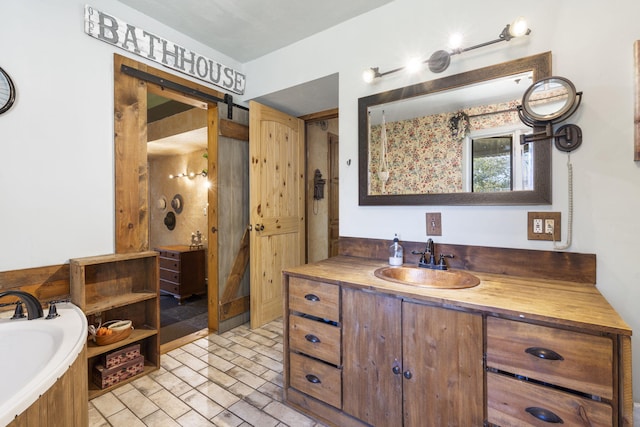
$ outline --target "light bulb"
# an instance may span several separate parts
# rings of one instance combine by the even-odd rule
[[[409,60],[406,65],[405,68],[409,73],[414,73],[419,71],[421,67],[421,60],[415,57],[410,59]]]
[[[362,75],[363,80],[367,83],[371,83],[374,79],[376,74],[375,70],[373,68],[369,68],[364,71]]]
[[[170,174],[169,177],[170,179],[174,179],[175,178],[173,174]]]
[[[523,17],[517,17],[509,27],[509,33],[514,37],[519,37],[524,35],[528,33],[529,29],[528,28],[527,20]]]
[[[195,177],[195,173],[194,172],[190,172],[192,173],[189,173],[189,178],[193,178]]]
[[[453,50],[459,49],[462,45],[463,40],[463,36],[461,33],[457,32],[451,35],[449,39],[449,48]]]

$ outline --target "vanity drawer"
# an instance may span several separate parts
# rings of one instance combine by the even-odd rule
[[[159,272],[160,279],[176,283],[180,283],[180,272],[171,270],[160,269]]]
[[[562,425],[574,426],[609,427],[613,425],[613,414],[612,407],[605,403],[588,399],[547,387],[493,373],[487,373],[487,414],[489,423],[505,427],[510,426],[524,427],[529,426],[541,426],[555,424],[560,424],[560,421],[550,419],[552,413],[562,419]],[[546,417],[546,421],[542,421],[539,417]],[[532,414],[537,414],[537,418]]]
[[[336,365],[341,365],[340,341],[341,335],[340,328],[326,323],[294,315],[289,315],[289,344],[291,349]]]
[[[164,280],[160,280],[160,289],[167,292],[174,294],[180,294],[180,285],[176,283],[170,282]]]
[[[342,399],[341,392],[342,388],[341,379],[341,373],[340,369],[334,367],[313,359],[294,353],[290,353],[290,385],[300,391],[318,399],[335,407],[341,408]]]
[[[289,309],[291,310],[334,321],[339,321],[339,313],[340,309],[339,300],[339,286],[301,278],[290,277],[289,282]]]
[[[178,260],[171,258],[166,258],[160,257],[159,260],[159,267],[162,269],[166,269],[170,270],[179,271],[180,269],[180,262],[179,258]]]
[[[487,317],[487,366],[493,368],[593,395],[613,399],[613,343],[610,338],[592,335],[491,317]],[[556,353],[563,359],[554,361],[552,352]]]
[[[158,249],[160,257],[163,258],[168,258],[170,259],[179,260],[181,252],[176,250],[164,250]]]

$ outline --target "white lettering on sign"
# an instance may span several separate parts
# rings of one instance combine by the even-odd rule
[[[237,94],[244,94],[246,79],[245,75],[233,69],[181,46],[148,32],[86,5],[85,10],[85,32],[91,36],[105,42],[183,73]]]

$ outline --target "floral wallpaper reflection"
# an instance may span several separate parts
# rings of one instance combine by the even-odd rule
[[[455,193],[463,191],[462,174],[463,144],[464,138],[470,131],[495,128],[520,122],[516,109],[519,101],[514,101],[470,108],[454,113],[443,113],[395,122],[387,122],[385,126],[387,140],[386,161],[389,173],[385,183],[379,176],[381,161],[381,143],[382,125],[371,126],[369,148],[369,195],[403,194]]]

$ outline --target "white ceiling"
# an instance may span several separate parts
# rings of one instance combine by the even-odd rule
[[[118,0],[122,3],[242,63],[258,58],[339,24],[388,3],[394,0],[197,0]],[[338,107],[338,74],[328,76],[257,98],[255,100],[294,116],[299,116],[324,111]],[[206,134],[197,131],[178,136],[149,143],[150,155],[169,155],[177,152],[191,151],[206,146]],[[193,144],[185,144],[185,140],[191,140]]]
[[[119,0],[119,1],[200,42],[242,63],[250,61],[315,34],[388,3],[394,0]]]

